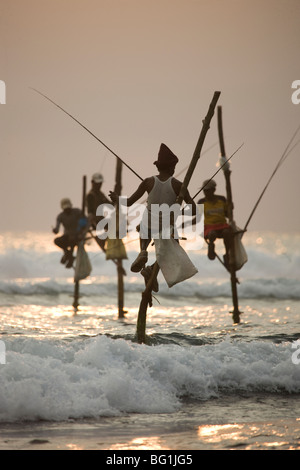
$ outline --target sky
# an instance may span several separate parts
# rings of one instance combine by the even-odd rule
[[[6,104],[0,104],[1,171],[0,176],[0,231],[50,231],[60,210],[60,199],[70,197],[75,207],[80,207],[82,198],[82,177],[86,174],[89,190],[92,173],[99,171],[104,175],[103,191],[107,193],[114,188],[116,158],[74,121],[31,89],[36,88],[55,101],[84,124],[143,178],[156,174],[154,163],[162,141],[179,157],[176,173],[181,180],[194,152],[204,119],[215,91],[221,92],[218,103],[222,108],[226,155],[230,156],[239,146],[244,145],[231,160],[231,179],[236,223],[242,228],[292,136],[300,124],[300,105],[292,103],[292,82],[300,80],[299,59],[300,35],[300,0],[0,0],[0,78],[6,85]],[[300,232],[299,202],[300,144],[290,154],[275,176],[262,199],[248,227],[248,231]],[[202,153],[188,187],[192,196],[200,189],[203,181],[214,174],[219,156],[217,117],[215,113],[205,140]],[[123,194],[129,197],[141,181],[129,169],[122,167]],[[216,175],[217,193],[226,194],[223,171]],[[300,131],[294,142],[300,139]]]

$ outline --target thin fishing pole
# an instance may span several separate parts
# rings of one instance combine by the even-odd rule
[[[227,163],[241,148],[244,144],[243,142],[232,155],[226,160],[214,174],[208,181],[195,195],[192,199],[194,199],[202,190],[208,183],[208,182],[212,180],[216,175]],[[125,243],[125,245],[134,241],[137,241],[138,239],[139,238],[131,240],[130,240]],[[184,207],[182,210],[184,211]]]
[[[214,144],[203,152],[200,154],[203,155],[205,154],[209,151],[215,146],[218,144],[216,143]],[[188,168],[188,166],[186,167],[174,176],[176,178]],[[147,198],[142,201],[141,200],[141,204],[144,204],[147,200]]]
[[[291,138],[281,158],[283,158],[294,139],[297,134],[298,133],[300,129],[300,124],[298,127]]]
[[[196,199],[195,198],[206,186],[216,175],[228,162],[241,148],[244,144],[243,142],[232,155],[226,160],[214,174],[200,190],[194,195],[192,199]],[[183,212],[186,206],[185,207],[184,206],[182,210]]]
[[[256,203],[247,221],[243,230],[243,232],[245,232],[260,202],[270,183],[280,166],[281,166],[288,156],[292,151],[300,142],[299,140],[284,156],[284,159],[282,156],[281,158],[275,168],[275,169],[272,174],[263,190]]]
[[[281,161],[279,166],[281,166],[285,161],[288,156],[292,151],[300,142],[300,140],[298,140],[290,149],[285,156],[282,161]]]
[[[293,135],[279,160],[268,181],[252,210],[243,230],[245,232],[263,196],[266,190],[279,168],[283,163],[286,159],[288,155],[289,155],[299,142],[299,140],[290,150],[289,148],[300,129],[300,125]]]
[[[198,192],[194,195],[192,199],[195,199],[198,195],[209,183],[218,173],[240,149],[244,144],[243,142],[234,153],[227,159],[226,160],[214,174],[209,180],[207,180],[206,184],[202,186]]]
[[[232,155],[227,159],[226,160],[214,174],[211,178],[207,180],[206,184],[202,186],[198,192],[191,198],[193,199],[197,198],[196,197],[209,183],[216,175],[229,161],[240,149],[244,144],[243,142]],[[187,206],[187,205],[183,207],[182,211],[184,211]]]
[[[68,112],[63,108],[47,96],[36,89],[31,87],[29,88],[31,89],[45,98],[70,117],[76,122],[83,128],[93,137],[100,143],[110,152],[117,158],[132,172],[143,182],[143,178],[139,175],[124,161],[110,148],[93,133],[84,125],[77,119]]]

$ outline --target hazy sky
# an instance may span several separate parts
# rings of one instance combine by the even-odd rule
[[[222,91],[219,103],[222,107],[226,149],[228,156],[244,141],[244,146],[232,160],[232,187],[237,225],[244,225],[257,199],[296,128],[300,125],[300,106],[292,103],[292,82],[300,78],[299,60],[300,40],[300,0],[0,0],[0,79],[6,83],[6,104],[0,106],[1,171],[0,178],[1,230],[50,230],[60,209],[60,198],[70,197],[76,207],[81,205],[82,177],[86,173],[89,184],[92,172],[101,171],[105,178],[103,189],[106,193],[114,187],[115,157],[68,117],[29,88],[33,86],[51,97],[88,127],[144,178],[155,173],[154,162],[161,142],[166,143],[179,158],[177,173],[187,166],[191,158],[214,91]],[[249,226],[248,230],[300,231],[299,204],[300,144],[288,158],[273,180]],[[193,196],[204,180],[214,174],[219,154],[216,114],[204,144],[204,150],[215,144],[211,150],[201,157],[189,186]],[[123,194],[130,195],[140,182],[128,169],[123,168]],[[219,193],[225,194],[224,176],[221,171],[216,178]]]

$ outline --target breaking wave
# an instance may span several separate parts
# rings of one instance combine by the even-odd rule
[[[0,385],[0,421],[43,420],[63,421],[67,419],[94,418],[101,416],[116,416],[126,413],[171,413],[180,408],[183,399],[205,400],[225,394],[234,394],[242,392],[285,393],[300,393],[300,368],[292,363],[291,358],[292,351],[290,344],[275,344],[261,341],[245,342],[234,342],[226,341],[216,344],[183,348],[178,345],[159,345],[155,347],[140,345],[121,339],[111,339],[104,335],[93,338],[69,342],[45,341],[28,338],[7,341],[7,363],[1,366]]]

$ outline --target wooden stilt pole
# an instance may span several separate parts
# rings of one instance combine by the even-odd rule
[[[240,323],[240,315],[238,299],[237,286],[237,282],[235,266],[235,256],[233,238],[230,249],[229,272],[230,272],[233,306],[232,317],[234,323]],[[232,197],[231,180],[230,178],[231,172],[229,168],[229,165],[225,165],[223,170],[226,183],[226,189],[228,208],[228,218],[230,222],[233,222],[233,212]],[[220,151],[221,157],[226,157],[224,139],[223,133],[222,112],[222,107],[218,106],[217,110],[218,120],[218,131],[219,135]],[[231,236],[234,237],[234,234]]]
[[[200,156],[203,144],[207,133],[209,129],[211,120],[214,114],[215,108],[221,92],[215,92],[206,116],[203,122],[202,128],[194,153],[185,177],[179,194],[175,203],[181,204],[184,199],[186,191],[195,168]],[[148,305],[150,305],[152,300],[152,287],[155,279],[156,279],[159,272],[159,267],[157,262],[154,263],[152,273],[145,290],[142,294],[138,315],[137,326],[137,339],[139,343],[146,343],[146,318]]]
[[[74,298],[73,305],[72,305],[74,309],[74,315],[76,315],[78,310],[79,304],[79,281],[75,281],[74,284]]]
[[[96,237],[90,229],[88,233],[90,234],[90,235],[95,241],[99,247],[103,252],[104,253],[106,253],[106,249],[101,245],[99,240],[97,236]],[[122,275],[125,276],[126,274],[126,272],[122,264],[121,267]],[[110,260],[118,267],[118,263],[117,260],[113,259]]]
[[[151,276],[143,293],[142,294],[142,298],[140,304],[138,315],[137,324],[137,337],[138,343],[146,343],[146,318],[148,305],[151,305],[152,299],[152,288],[154,281],[157,277],[159,272],[159,267],[157,262],[154,263],[152,272]]]
[[[73,302],[74,314],[76,314],[78,310],[79,304],[79,281],[74,281],[74,300]],[[86,177],[84,174],[83,179],[83,184],[82,203],[82,214],[84,217],[85,213],[85,209],[86,189]]]
[[[124,286],[123,271],[122,260],[117,260],[118,268],[117,266],[118,280],[118,317],[120,318],[124,318],[124,314],[127,312],[124,309]]]
[[[117,259],[116,262],[117,267],[118,287],[118,318],[124,318],[124,314],[127,312],[124,309],[124,274],[123,263],[122,259]],[[115,186],[114,190],[118,197],[120,196],[122,191],[122,161],[119,159],[117,159],[116,169],[116,173]],[[119,239],[119,213],[120,207],[117,203],[116,210],[116,235]]]

